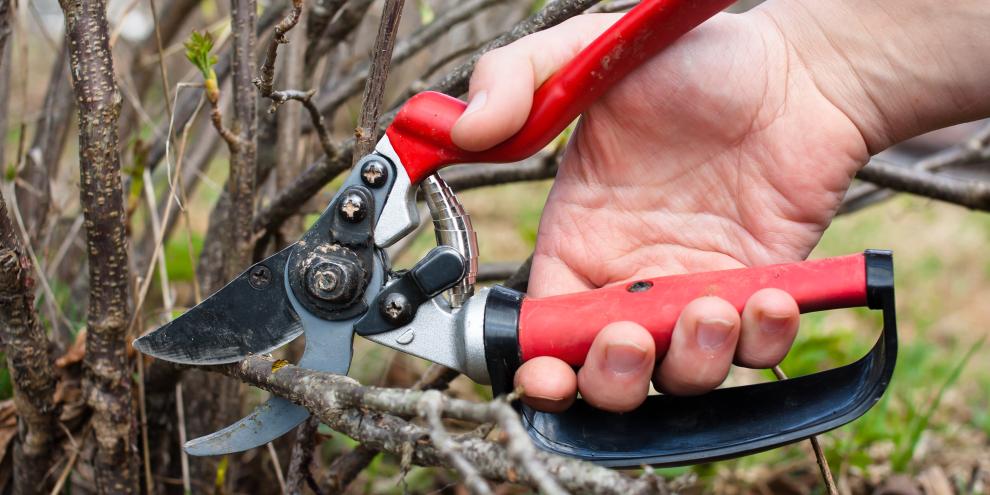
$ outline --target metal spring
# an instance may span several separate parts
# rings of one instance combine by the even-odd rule
[[[468,270],[463,280],[447,292],[451,307],[459,307],[473,294],[478,268],[478,251],[477,236],[472,226],[470,218],[446,182],[439,175],[435,174],[426,178],[422,185],[425,201],[431,213],[437,244],[449,246],[455,249],[468,260]]]

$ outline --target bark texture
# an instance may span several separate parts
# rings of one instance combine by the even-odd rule
[[[233,109],[234,118],[230,129],[238,136],[237,147],[231,149],[230,173],[227,185],[231,201],[231,206],[227,229],[227,244],[234,256],[226,256],[224,262],[224,279],[231,280],[250,264],[253,249],[251,244],[256,168],[257,97],[253,83],[255,68],[254,58],[256,13],[257,8],[255,0],[231,0],[232,15],[233,49],[232,69]]]
[[[33,303],[34,291],[33,266],[7,213],[6,202],[0,194],[0,322],[8,369],[10,371],[18,417],[18,440],[14,452],[14,494],[43,493],[52,483],[45,476],[54,463],[52,452],[56,413],[53,398],[55,383],[48,340],[38,320]]]
[[[117,130],[122,98],[116,83],[110,46],[105,0],[61,0],[65,20],[66,40],[69,45],[70,65],[79,121],[79,157],[81,202],[85,223],[90,285],[84,382],[87,403],[93,412],[92,425],[96,441],[94,466],[97,489],[102,493],[135,493],[138,489],[138,461],[136,453],[134,408],[132,403],[130,369],[126,353],[126,330],[130,317],[128,256]]]

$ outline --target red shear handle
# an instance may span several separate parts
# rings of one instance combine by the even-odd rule
[[[436,92],[424,92],[413,97],[402,108],[386,132],[392,145],[402,162],[413,185],[444,166],[457,163],[510,162],[525,159],[543,148],[571,122],[615,83],[639,65],[684,34],[732,3],[732,0],[644,0],[583,50],[570,62],[545,82],[535,93],[531,112],[522,129],[509,139],[491,149],[481,152],[469,152],[454,146],[449,132],[465,108],[465,102]]]
[[[704,296],[718,296],[731,303],[741,312],[750,296],[759,289],[776,287],[794,296],[802,313],[806,312],[867,305],[867,279],[864,253],[847,256],[787,264],[656,278],[579,293],[538,299],[523,299],[519,321],[519,347],[523,361],[540,356],[555,356],[574,366],[581,365],[596,335],[607,324],[618,321],[631,321],[641,324],[654,336],[658,357],[667,351],[674,326],[683,308],[694,299]]]

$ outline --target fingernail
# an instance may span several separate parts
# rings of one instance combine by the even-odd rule
[[[728,321],[721,319],[706,319],[699,322],[696,331],[696,336],[699,345],[703,348],[710,350],[717,350],[727,339],[732,330],[732,324]]]
[[[774,334],[780,333],[788,329],[791,323],[788,316],[777,315],[764,313],[759,316],[759,325],[762,330],[767,333]]]
[[[629,341],[609,343],[606,349],[605,358],[606,367],[611,371],[618,373],[626,373],[637,370],[641,368],[647,356],[646,350],[634,343]]]
[[[484,107],[486,103],[487,99],[487,91],[483,90],[475,94],[469,101],[468,105],[462,115],[462,117],[470,114],[476,112]]]

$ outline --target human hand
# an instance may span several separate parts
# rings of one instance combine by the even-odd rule
[[[867,155],[857,128],[816,91],[812,82],[789,76],[784,47],[759,24],[720,14],[626,77],[586,112],[568,147],[542,217],[528,292],[537,297],[581,291],[636,279],[804,259],[815,244],[837,207],[856,167]],[[547,357],[529,360],[518,371],[515,382],[523,387],[526,403],[553,412],[569,406],[578,390],[593,406],[612,411],[634,410],[646,397],[651,377],[659,390],[677,394],[698,394],[722,383],[733,361],[745,366],[769,367],[783,359],[798,328],[798,305],[785,292],[769,289],[755,293],[741,315],[727,301],[712,297],[698,299],[683,309],[666,356],[656,356],[654,340],[645,328],[631,322],[617,322],[602,329],[577,375],[565,362]],[[470,106],[453,130],[455,142],[466,149],[483,150],[513,134],[526,119],[534,89],[619,17],[589,14],[485,55],[471,80]],[[839,161],[845,167],[822,167]]]
[[[538,297],[586,290],[641,278],[804,260],[830,222],[853,176],[882,138],[862,132],[872,121],[852,111],[815,77],[772,14],[762,10],[743,15],[718,15],[630,74],[585,113],[567,149],[542,218],[530,280],[529,293]],[[748,367],[769,367],[779,362],[788,351],[798,327],[798,307],[787,293],[769,288],[752,295],[741,316],[728,302],[714,297],[701,298],[684,307],[666,355],[658,357],[652,335],[634,322],[617,322],[601,330],[578,373],[561,361],[546,357],[527,361],[515,375],[528,405],[557,412],[571,405],[577,391],[594,406],[611,411],[632,411],[646,398],[651,378],[659,390],[676,394],[699,394],[722,383],[732,362]],[[451,134],[457,145],[470,150],[486,149],[512,135],[526,121],[535,88],[619,17],[589,14],[494,51],[480,61],[471,82],[470,104]]]

